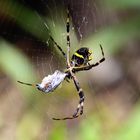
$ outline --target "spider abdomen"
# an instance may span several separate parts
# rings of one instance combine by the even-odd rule
[[[93,59],[89,56],[93,53],[89,50],[89,48],[84,47],[79,49],[72,55],[72,57],[71,61],[72,65],[76,66],[87,65],[90,60],[91,60]]]

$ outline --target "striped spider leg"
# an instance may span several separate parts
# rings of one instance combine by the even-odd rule
[[[73,119],[79,117],[79,115],[82,115],[83,113],[84,95],[84,93],[82,89],[81,87],[80,89],[80,85],[78,80],[73,72],[73,67],[71,66],[70,59],[70,34],[69,36],[70,32],[70,27],[69,18],[70,20],[69,14],[69,10],[67,10],[67,22],[66,26],[67,32],[67,58],[66,56],[67,64],[67,68],[69,72],[70,76],[70,79],[71,77],[74,83],[80,98],[79,103],[74,114],[73,115],[69,117],[59,118],[52,118],[55,120],[62,120]],[[79,112],[80,110],[80,114],[78,114]]]

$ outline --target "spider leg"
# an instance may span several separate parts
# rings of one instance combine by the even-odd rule
[[[55,43],[55,41],[51,35],[49,33],[49,37],[51,40],[56,46],[60,51],[65,58],[66,58],[66,54],[65,53],[62,49],[57,43],[56,41]],[[45,20],[39,15],[37,14],[39,13],[36,13],[37,15],[41,20],[41,22],[42,20],[45,27],[46,27],[47,31],[49,30],[48,26]]]
[[[67,9],[67,19],[66,24],[67,38],[67,59],[66,57],[67,61],[67,66],[68,68],[71,67],[70,64],[70,59],[69,61],[70,56],[69,58],[70,54],[70,18],[69,9]]]
[[[69,117],[59,118],[51,118],[54,120],[63,120],[74,119],[80,116],[78,115],[74,117],[73,116]]]
[[[70,34],[69,36],[70,32],[70,25],[69,20],[70,22],[69,8],[67,11],[67,22],[66,26],[67,32],[67,59],[66,57],[67,62],[67,66],[69,69],[69,70],[71,77],[73,80],[79,95],[80,99],[79,103],[74,114],[70,117],[58,118],[51,118],[54,120],[61,120],[74,119],[78,117],[83,114],[83,109],[84,97],[84,93],[82,89],[81,89],[78,81],[76,77],[72,71],[73,68],[71,67],[69,58],[70,52]],[[80,110],[80,114],[78,114],[79,112]]]
[[[18,83],[26,85],[35,87],[36,85],[37,84],[26,83],[21,81],[17,81]]]
[[[74,114],[73,115],[74,118],[77,117],[77,116],[80,110],[80,115],[84,114],[83,113],[83,111],[84,99],[85,99],[83,90],[82,89],[80,86],[79,82],[78,81],[78,80],[75,75],[71,76],[73,77],[73,80],[78,93],[80,98],[79,103]]]
[[[52,36],[50,36],[50,40],[51,38],[52,42],[54,42],[54,43],[59,50],[66,59],[66,54],[65,53],[62,49],[57,43],[57,41],[56,43]]]
[[[67,38],[67,58],[65,52],[63,51],[61,47],[57,44],[57,41],[56,43],[52,36],[50,36],[50,39],[53,41],[51,42],[55,42],[54,43],[60,51],[62,54],[67,60],[68,65],[69,65],[69,61],[68,63],[69,59],[70,45],[70,35],[69,37],[70,31],[70,19],[69,8],[68,6],[67,13],[67,19],[66,24]]]
[[[82,87],[81,89],[78,81],[75,75],[72,76],[72,77],[77,90],[80,98],[79,103],[74,114],[73,115],[69,117],[59,118],[51,118],[54,120],[63,120],[74,119],[78,117],[83,114],[83,110],[84,100],[84,93],[82,89]],[[79,112],[80,110],[80,114]]]
[[[83,113],[83,110],[84,96],[83,90],[81,89],[78,81],[76,77],[72,71],[72,69],[70,69],[70,73],[75,85],[79,95],[80,99],[80,100],[75,113],[74,113],[72,118],[77,118],[79,115],[78,114],[80,110],[80,115],[84,114]],[[70,49],[70,20],[69,7],[67,10],[67,22],[66,26],[67,30],[67,65],[69,69],[71,67],[69,59]]]
[[[105,61],[104,53],[101,43],[100,45],[102,56],[102,58],[97,62],[96,63],[85,66],[78,67],[74,67],[73,70],[74,74],[76,72],[89,70],[96,66],[97,66],[104,61]]]

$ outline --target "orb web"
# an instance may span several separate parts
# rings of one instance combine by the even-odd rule
[[[66,1],[67,0],[61,1],[54,0],[46,1],[47,0],[36,1],[33,3],[29,0],[23,0],[20,4],[32,10],[37,21],[41,24],[40,29],[44,33],[45,31],[47,36],[40,39],[38,36],[34,35],[30,32],[26,31],[22,28],[20,28],[16,21],[9,20],[5,26],[7,30],[3,30],[2,34],[3,38],[4,38],[13,43],[28,57],[31,62],[31,67],[36,70],[36,75],[40,81],[46,76],[50,74],[54,73],[55,70],[63,70],[66,66],[65,60],[63,56],[59,51],[53,42],[49,39],[50,34],[53,38],[62,48],[66,53],[66,17],[67,19],[66,13],[66,9],[68,5],[70,7],[71,23],[71,47],[75,50],[82,46],[82,40],[90,34],[97,31],[103,25],[103,20],[102,11],[100,11],[99,5],[96,1],[86,0],[75,0],[77,1],[72,0]],[[53,117],[62,116],[72,115],[77,105],[79,97],[78,96],[75,89],[71,90],[75,92],[76,97],[74,97],[74,94],[70,95],[70,91],[63,91],[63,84],[60,90],[54,91],[51,96],[47,94],[44,97],[48,103],[47,102],[47,106],[43,106],[46,110],[46,116],[49,120]],[[30,23],[24,23],[28,27],[32,26],[36,29],[38,28],[38,24],[35,23],[31,26]],[[73,39],[72,34],[75,34],[76,39],[79,45],[73,45]],[[36,111],[42,113],[38,107],[32,104]],[[14,99],[10,97],[6,98],[12,102],[17,98]],[[65,82],[64,85],[66,86],[70,83]],[[16,11],[22,13],[25,11]],[[39,90],[37,94],[40,94]],[[73,53],[71,50],[71,55]],[[38,104],[40,104],[38,100]],[[61,111],[59,107],[62,109]],[[74,86],[71,87],[74,88]]]

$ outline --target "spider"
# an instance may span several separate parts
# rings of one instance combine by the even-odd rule
[[[79,97],[80,98],[79,103],[75,111],[72,116],[61,118],[51,118],[54,120],[61,120],[74,119],[78,117],[83,114],[83,107],[85,98],[83,89],[81,88],[78,80],[76,76],[75,75],[76,72],[82,71],[86,71],[91,69],[96,66],[97,66],[105,60],[103,49],[101,45],[100,45],[102,56],[102,58],[97,62],[93,64],[90,64],[89,60],[90,61],[92,60],[91,55],[92,53],[90,49],[85,47],[83,47],[79,49],[72,55],[71,60],[70,57],[70,19],[70,14],[68,9],[67,12],[67,19],[66,23],[67,39],[67,53],[64,52],[60,46],[56,43],[54,39],[50,36],[50,38],[55,45],[59,50],[65,58],[66,62],[66,70],[65,70],[62,72],[58,70],[56,70],[53,74],[43,78],[42,82],[39,84],[32,84],[19,81],[16,81],[22,84],[23,84],[36,87],[39,90],[45,93],[53,92],[64,80],[70,81],[68,80],[72,79],[73,81],[75,86],[78,93]]]

